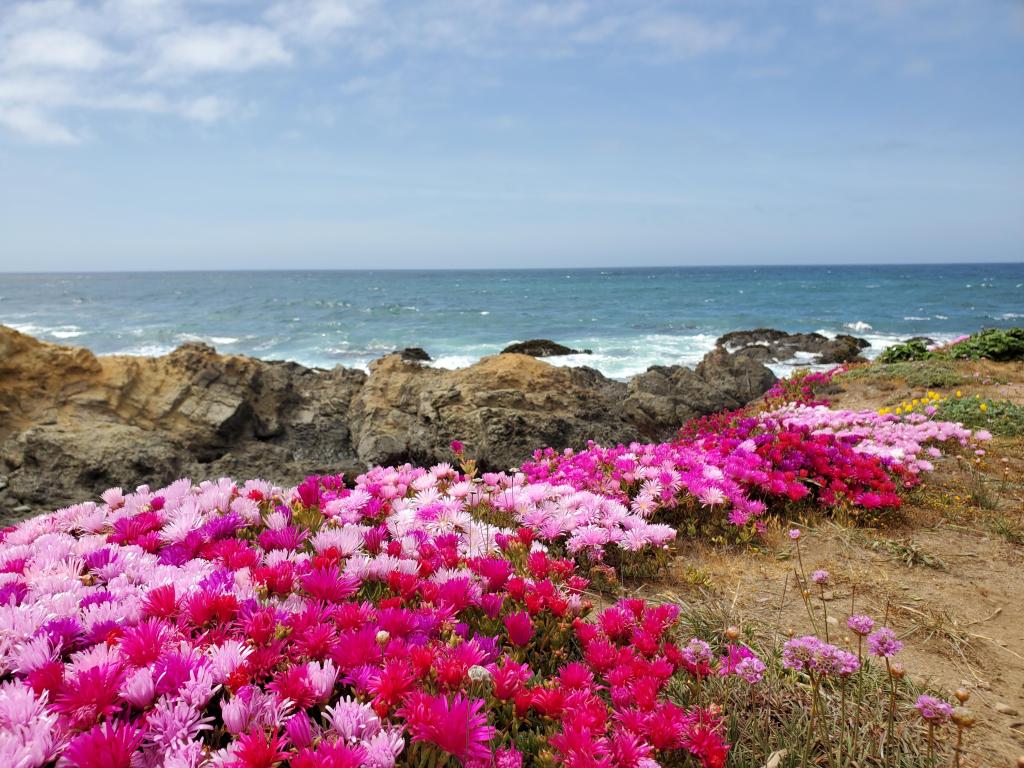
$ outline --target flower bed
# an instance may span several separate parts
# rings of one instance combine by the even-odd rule
[[[913,484],[943,441],[966,445],[976,436],[959,425],[871,412],[833,411],[819,405],[789,403],[757,413],[735,413],[697,422],[670,443],[538,452],[519,474],[477,474],[469,460],[458,473],[452,466],[374,468],[347,488],[340,477],[312,477],[290,491],[259,481],[176,482],[161,490],[107,491],[101,504],[84,503],[26,521],[0,536],[0,766],[138,767],[329,768],[349,766],[538,765],[655,767],[660,764],[724,765],[723,713],[714,700],[701,699],[702,679],[723,674],[757,685],[765,665],[742,644],[717,648],[674,634],[678,608],[625,599],[588,622],[587,569],[608,557],[649,556],[675,538],[676,530],[651,518],[678,509],[755,529],[772,501],[813,498],[826,505],[895,506],[900,485]],[[683,707],[665,696],[682,679],[694,693]]]
[[[821,404],[788,403],[767,411],[726,413],[690,423],[673,443],[628,445],[605,448],[592,443],[584,452],[541,450],[522,469],[529,481],[566,483],[578,489],[608,495],[629,506],[631,511],[648,519],[657,512],[683,512],[685,518],[758,527],[761,514],[775,501],[814,499],[826,507],[844,503],[870,509],[897,507],[900,503],[899,489],[917,484],[919,473],[933,469],[930,459],[942,455],[938,445],[945,443],[963,447],[990,436],[986,433],[975,434],[958,423],[934,421],[919,412],[902,417],[870,411],[833,410]]]

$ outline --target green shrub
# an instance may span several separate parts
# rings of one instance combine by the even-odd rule
[[[888,347],[883,351],[879,357],[880,362],[885,363],[892,363],[925,360],[932,356],[923,340],[917,339],[913,339],[906,342]]]
[[[893,363],[924,360],[936,358],[959,359],[989,359],[1001,362],[1019,360],[1024,360],[1024,328],[1016,328],[1007,329],[986,329],[952,345],[929,350],[924,339],[913,339],[886,348],[878,358],[881,363]]]
[[[1006,330],[998,329],[987,329],[973,335],[967,339],[948,348],[944,353],[953,358],[962,359],[978,359],[985,358],[998,361],[1024,360],[1024,329],[1019,327]]]

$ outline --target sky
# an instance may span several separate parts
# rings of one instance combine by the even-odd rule
[[[0,0],[0,270],[331,268],[432,268],[713,264],[1024,261],[1024,0],[191,0]]]

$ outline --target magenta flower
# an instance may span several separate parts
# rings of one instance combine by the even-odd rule
[[[430,742],[464,762],[487,759],[490,755],[489,742],[496,733],[495,728],[487,724],[486,714],[481,713],[484,703],[483,699],[468,699],[460,693],[451,698],[442,695],[434,696],[424,693],[416,693],[409,696],[399,714],[405,718],[413,741]]]
[[[534,627],[527,611],[521,611],[504,617],[503,622],[507,630],[510,642],[517,647],[524,647],[529,644],[534,634]]]
[[[135,726],[119,721],[113,721],[97,725],[73,738],[64,751],[64,757],[72,768],[130,768],[132,755],[141,743],[144,734]]]
[[[828,570],[820,569],[822,570],[817,570],[812,573],[810,578],[813,583],[820,586],[824,586],[828,584],[830,580],[830,574]]]

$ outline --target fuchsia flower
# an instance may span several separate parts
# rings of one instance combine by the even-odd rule
[[[509,640],[514,646],[523,647],[529,644],[534,634],[534,628],[527,611],[521,611],[504,617],[503,621],[509,636]]]
[[[72,768],[130,768],[132,755],[142,742],[143,732],[136,727],[120,721],[113,721],[94,726],[89,730],[74,737],[69,743],[64,752],[64,758]]]
[[[490,755],[488,743],[495,734],[495,729],[487,724],[487,715],[480,712],[485,702],[481,699],[467,699],[461,693],[449,698],[443,695],[435,696],[420,692],[409,695],[398,714],[406,719],[413,741],[423,741],[432,743],[462,761],[483,760]]]

